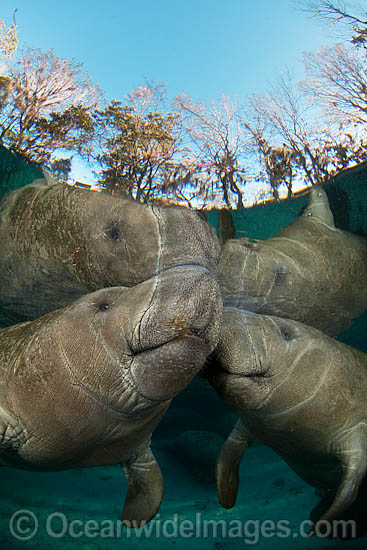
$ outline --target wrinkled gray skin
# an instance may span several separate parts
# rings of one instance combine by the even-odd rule
[[[145,205],[106,194],[75,188],[62,184],[48,185],[40,183],[34,183],[6,195],[0,203],[0,235],[1,251],[0,274],[0,307],[3,325],[34,319],[48,312],[69,304],[85,293],[111,286],[133,286],[167,269],[178,265],[197,264],[212,270],[216,268],[219,257],[219,243],[214,231],[197,212],[183,208]]]
[[[238,470],[243,453],[252,440],[258,440],[269,446],[281,456],[296,473],[311,485],[328,489],[333,495],[332,503],[319,520],[332,520],[341,516],[356,500],[360,486],[365,477],[367,464],[367,359],[366,355],[327,336],[317,330],[298,322],[275,317],[256,314],[233,308],[224,308],[221,333],[213,364],[206,373],[210,383],[226,402],[238,410],[241,418],[224,444],[217,462],[217,487],[220,503],[227,508],[233,507],[236,499],[239,481]]]
[[[151,434],[168,408],[171,399],[185,388],[199,370],[218,341],[221,313],[220,291],[216,281],[204,267],[182,267],[168,270],[159,277],[152,278],[132,288],[117,287],[100,290],[82,297],[66,308],[48,314],[37,320],[0,330],[0,464],[34,470],[56,470],[74,467],[95,466],[121,463],[129,483],[123,515],[124,521],[146,521],[155,516],[163,495],[162,475],[150,449]]]
[[[219,267],[219,279],[225,305],[236,307],[263,314],[273,315],[298,320],[334,336],[349,326],[352,319],[358,317],[367,308],[367,241],[350,233],[335,228],[326,193],[321,188],[315,187],[310,192],[309,204],[301,216],[290,226],[282,229],[277,236],[264,241],[239,238],[229,240],[223,247]]]

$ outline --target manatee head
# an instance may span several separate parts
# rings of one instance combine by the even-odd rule
[[[184,265],[196,265],[215,271],[219,258],[219,242],[214,231],[198,211],[177,207],[148,205],[98,192],[68,186],[63,184],[45,185],[34,183],[10,193],[2,199],[0,210],[0,239],[3,244],[0,272],[2,283],[0,290],[0,303],[7,324],[33,319],[72,303],[79,296],[98,289],[114,286],[132,287],[173,267]]]
[[[149,205],[115,197],[102,193],[81,190],[73,199],[72,214],[79,230],[74,231],[73,240],[75,247],[70,256],[71,265],[77,278],[90,290],[118,285],[130,287],[161,273],[165,270],[179,265],[199,265],[212,270],[216,268],[219,257],[219,243],[214,230],[198,212],[187,208]]]
[[[224,308],[222,326],[218,345],[213,355],[211,365],[204,372],[210,383],[227,403],[241,411],[254,410],[266,414],[281,412],[307,401],[317,394],[321,382],[330,363],[328,359],[332,351],[332,343],[317,330],[297,322],[276,317],[261,315],[233,308]]]
[[[137,414],[172,398],[184,389],[204,364],[206,358],[216,345],[219,334],[222,307],[218,285],[207,269],[198,267],[181,267],[166,270],[161,276],[152,278],[131,288],[113,287],[97,291],[82,297],[60,312],[55,328],[58,345],[62,347],[62,354],[76,380],[80,382],[89,395],[109,408],[128,414]]]
[[[230,239],[223,245],[218,270],[218,278],[222,291],[225,305],[263,314],[295,319],[323,329],[328,326],[328,318],[336,308],[328,300],[333,288],[330,279],[335,283],[339,270],[334,267],[336,260],[328,255],[329,249],[325,244],[326,251],[322,248],[325,238],[330,239],[330,230],[335,230],[333,218],[325,191],[319,187],[315,187],[310,190],[308,205],[301,215],[290,225],[282,229],[278,235],[265,240],[242,238]],[[320,317],[321,326],[317,323]]]

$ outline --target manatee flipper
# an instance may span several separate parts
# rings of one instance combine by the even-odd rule
[[[6,460],[2,461],[1,456],[5,457],[6,453],[27,444],[27,433],[25,428],[21,423],[19,419],[6,411],[3,407],[0,406],[0,465],[5,465],[7,464]]]
[[[331,228],[335,228],[334,219],[333,215],[330,209],[329,204],[328,198],[326,192],[319,186],[314,186],[311,190],[308,203],[306,208],[302,216],[310,217],[310,219],[323,223]]]
[[[221,505],[225,508],[232,508],[236,501],[239,484],[239,468],[242,457],[245,451],[250,444],[251,440],[240,419],[222,446],[216,465],[216,481],[218,498]]]
[[[340,518],[344,512],[350,508],[358,496],[359,490],[367,471],[367,449],[366,426],[364,423],[360,423],[354,429],[350,430],[346,437],[342,441],[337,444],[338,448],[337,453],[340,457],[342,468],[342,477],[336,494],[329,508],[321,517],[309,534],[314,534],[317,524],[322,522],[329,521]]]
[[[138,527],[150,521],[156,515],[163,497],[164,485],[162,474],[158,464],[149,446],[121,465],[128,482],[128,490],[122,514],[122,521],[128,527],[133,528]]]
[[[353,538],[359,538],[367,533],[367,528],[365,516],[366,504],[366,492],[364,486],[364,491],[358,495],[358,497],[348,510],[338,518],[338,525],[335,525],[327,538],[333,538],[331,539],[341,538],[347,540]],[[315,525],[319,519],[329,508],[333,501],[334,497],[328,490],[311,512],[310,517],[311,522]],[[314,526],[310,534],[314,534]],[[325,535],[327,528],[325,525]]]

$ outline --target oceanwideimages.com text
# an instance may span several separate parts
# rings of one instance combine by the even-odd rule
[[[151,522],[141,526],[137,526],[132,522],[133,528],[127,528],[122,522],[109,519],[99,520],[90,519],[86,520],[68,518],[64,513],[54,512],[48,515],[46,519],[39,520],[32,510],[22,509],[14,513],[10,519],[9,524],[10,533],[15,539],[24,541],[32,539],[38,534],[45,534],[52,539],[70,538],[75,539],[129,539],[133,538],[146,539],[209,539],[242,539],[246,545],[255,545],[262,539],[278,538],[283,539],[308,538],[313,525],[310,520],[304,520],[297,526],[285,519],[274,521],[269,519],[261,520],[249,519],[245,521],[238,519],[227,520],[203,518],[202,513],[197,513],[194,520],[184,517],[177,513],[166,519],[162,519],[159,513]],[[352,521],[336,520],[330,523],[321,521],[315,528],[315,536],[324,538],[338,535],[354,537],[356,532],[356,524]]]

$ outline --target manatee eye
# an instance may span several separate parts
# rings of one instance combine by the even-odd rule
[[[116,241],[120,240],[120,230],[119,223],[117,222],[112,222],[112,223],[106,230],[107,235],[113,240]]]
[[[109,308],[109,304],[105,302],[103,302],[97,306],[98,310],[100,311],[104,311],[108,309]]]
[[[258,247],[257,240],[250,238],[251,239],[246,239],[240,242],[237,243],[240,244],[244,247],[250,249],[250,251],[253,251],[257,249]]]
[[[277,284],[281,284],[281,283],[285,282],[287,276],[287,272],[284,268],[280,267],[279,266],[276,270],[274,278],[274,282]]]
[[[280,331],[282,338],[286,341],[291,341],[294,337],[294,336],[291,331],[287,328],[283,327],[281,327]]]

